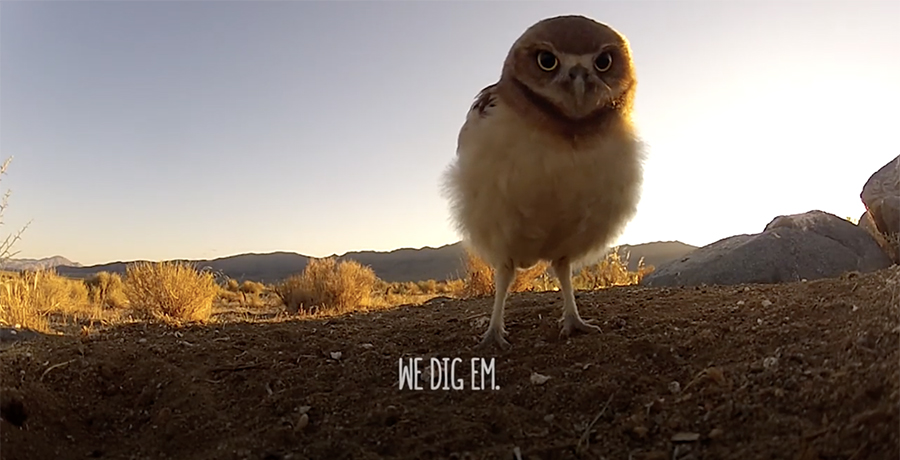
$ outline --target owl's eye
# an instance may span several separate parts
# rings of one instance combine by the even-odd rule
[[[537,56],[537,62],[540,68],[545,71],[551,71],[555,69],[558,65],[558,60],[555,55],[550,52],[546,51],[540,51]]]
[[[597,71],[601,72],[605,72],[611,68],[612,62],[612,55],[608,52],[603,52],[595,59],[594,66]]]

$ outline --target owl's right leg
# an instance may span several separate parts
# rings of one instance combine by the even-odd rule
[[[494,279],[495,289],[495,296],[492,313],[488,329],[483,336],[483,338],[477,348],[482,349],[488,348],[495,344],[502,349],[506,349],[510,347],[509,342],[504,338],[507,334],[504,327],[504,309],[509,289],[511,286],[515,276],[515,269],[512,260],[495,267]]]

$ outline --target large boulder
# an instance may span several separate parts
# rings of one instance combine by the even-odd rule
[[[776,283],[834,277],[849,271],[867,272],[890,267],[891,261],[867,232],[847,220],[828,213],[816,210],[801,214],[777,217],[767,225],[762,233],[729,237],[698,249],[681,258],[664,264],[643,278],[641,285],[652,286],[729,285],[747,283]]]
[[[900,263],[900,155],[874,173],[864,185],[860,197],[866,208],[867,220],[871,220],[868,229],[887,252],[895,263]],[[859,224],[863,223],[862,217]],[[874,226],[874,230],[870,227]]]

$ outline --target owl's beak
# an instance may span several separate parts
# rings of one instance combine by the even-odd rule
[[[580,107],[584,102],[586,80],[588,73],[587,69],[580,65],[575,65],[570,68],[568,73],[571,83],[576,102]]]

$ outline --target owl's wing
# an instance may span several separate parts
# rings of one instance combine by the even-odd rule
[[[467,115],[467,120],[473,116],[484,117],[488,116],[489,112],[488,110],[496,105],[496,93],[495,91],[497,84],[488,86],[480,91],[470,108],[469,112]]]
[[[477,125],[483,122],[491,113],[491,109],[496,106],[497,100],[496,87],[496,83],[486,87],[479,92],[469,110],[466,117],[466,120],[460,131],[458,141],[457,156],[459,156],[466,134],[470,131]]]

